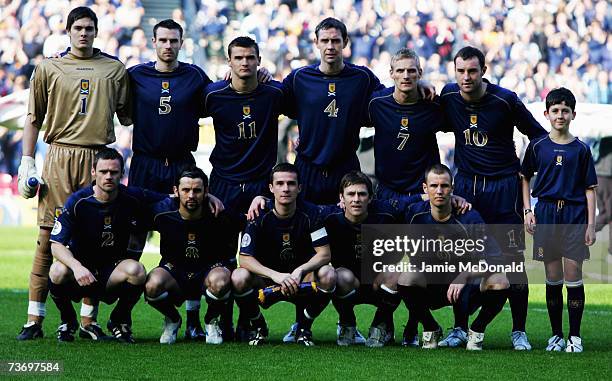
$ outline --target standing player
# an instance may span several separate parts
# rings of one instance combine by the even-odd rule
[[[531,140],[547,133],[525,107],[516,94],[483,79],[486,70],[484,54],[474,47],[464,47],[454,57],[456,83],[447,84],[442,91],[440,101],[455,136],[455,163],[458,169],[455,184],[455,193],[467,199],[481,214],[487,224],[499,224],[492,233],[503,251],[506,262],[523,262],[524,238],[523,222],[519,168],[520,164],[515,151],[513,136],[515,126]],[[531,350],[525,331],[528,302],[528,288],[526,272],[508,274],[511,285],[509,297],[513,320],[512,339],[514,350]],[[440,346],[460,346],[466,343],[467,313],[455,309],[455,328]]]
[[[123,173],[123,158],[116,150],[107,148],[100,151],[95,156],[91,172],[95,183],[76,192],[66,202],[65,210],[56,221],[51,234],[51,247],[53,255],[56,259],[50,270],[50,292],[60,312],[61,320],[57,337],[59,341],[73,341],[77,326],[76,315],[70,300],[77,300],[84,296],[94,297],[110,304],[119,298],[118,303],[111,313],[107,326],[117,340],[128,343],[134,343],[131,328],[131,310],[138,301],[142,293],[145,280],[145,270],[143,265],[129,257],[127,252],[130,233],[137,224],[144,202],[148,201],[142,191],[124,187],[119,184]]]
[[[174,343],[181,324],[181,318],[175,306],[181,304],[187,295],[200,295],[204,293],[208,304],[208,308],[205,316],[206,342],[210,344],[219,344],[223,342],[219,320],[219,315],[230,300],[231,288],[230,274],[235,265],[235,242],[239,227],[229,219],[225,213],[215,218],[206,206],[205,202],[208,195],[208,179],[202,170],[196,167],[184,169],[177,178],[174,190],[177,199],[168,198],[152,205],[151,222],[154,230],[158,231],[161,237],[160,248],[162,258],[159,266],[151,271],[147,276],[145,296],[149,304],[162,313],[165,317],[163,334],[160,338],[160,343],[170,344]]]
[[[259,48],[256,42],[248,37],[237,37],[228,44],[228,62],[231,72],[231,79],[210,84],[205,91],[205,115],[212,116],[215,132],[215,146],[209,160],[213,167],[210,180],[211,193],[218,195],[231,213],[238,214],[246,213],[252,199],[258,195],[268,193],[267,176],[276,162],[278,133],[278,119],[283,107],[284,98],[280,83],[274,81],[267,83],[258,83],[258,67],[260,63]],[[229,319],[224,316],[223,328],[224,337],[229,338],[232,331],[231,313]],[[239,329],[247,323],[239,320]]]
[[[583,352],[580,328],[585,300],[582,272],[582,262],[589,257],[589,247],[595,243],[595,220],[596,198],[594,189],[597,185],[595,170],[590,150],[588,146],[570,134],[569,127],[576,114],[575,109],[576,101],[571,91],[565,88],[559,88],[551,91],[546,98],[546,110],[544,114],[551,124],[551,131],[549,135],[532,141],[527,149],[521,170],[523,176],[523,203],[525,210],[525,222],[528,232],[534,234],[534,260],[544,261],[546,276],[546,300],[553,336],[548,340],[547,351]],[[564,338],[562,324],[563,299],[562,290],[564,281],[567,289],[567,306],[570,326],[567,344]],[[529,190],[529,181],[535,173],[537,174],[533,189],[532,196],[538,198],[534,215],[531,210]]]
[[[290,102],[290,117],[297,120],[299,128],[299,141],[296,164],[302,176],[304,188],[302,196],[305,200],[319,204],[329,204],[337,202],[337,192],[341,177],[349,171],[361,168],[356,153],[359,143],[359,131],[364,121],[368,99],[373,92],[383,88],[378,79],[368,68],[344,62],[342,52],[349,42],[346,26],[335,18],[326,18],[316,26],[314,42],[321,55],[321,62],[294,70],[283,80],[283,86],[286,91]]]
[[[59,57],[43,60],[34,71],[31,81],[28,114],[24,128],[23,155],[19,169],[18,189],[21,195],[27,198],[35,197],[36,189],[27,186],[28,178],[37,177],[33,155],[38,134],[46,114],[47,120],[44,141],[50,145],[43,169],[38,209],[39,232],[36,252],[30,276],[29,291],[28,321],[16,339],[22,340],[34,339],[43,336],[42,324],[45,314],[45,302],[47,294],[48,275],[52,260],[49,238],[55,219],[60,213],[68,196],[80,188],[91,183],[91,169],[94,156],[101,148],[115,140],[113,118],[116,111],[122,123],[129,124],[129,120],[125,117],[129,94],[127,72],[120,61],[93,48],[93,43],[98,31],[96,15],[90,8],[78,7],[69,12],[66,25],[71,47]],[[95,323],[96,307],[84,303],[81,311],[82,323],[79,335],[95,339],[104,334]]]
[[[290,164],[283,163],[275,166],[271,171],[269,188],[274,197],[274,209],[261,215],[247,226],[242,237],[240,257],[240,267],[233,272],[232,279],[235,300],[241,311],[241,315],[249,319],[254,330],[248,342],[252,345],[260,345],[267,339],[268,329],[264,318],[259,309],[255,289],[271,285],[280,285],[283,294],[291,297],[297,294],[301,281],[317,281],[316,293],[306,296],[304,312],[298,320],[296,339],[297,344],[309,346],[313,345],[311,327],[314,320],[323,310],[329,301],[329,295],[334,291],[336,282],[335,271],[329,264],[331,256],[325,228],[318,226],[317,218],[318,208],[297,205],[297,198],[301,188],[296,167]]]
[[[211,175],[211,192],[220,198],[229,209],[238,213],[246,213],[251,202],[257,195],[266,194],[268,187],[268,175],[276,162],[277,150],[278,118],[282,111],[284,98],[280,83],[273,81],[266,83],[258,83],[257,70],[260,60],[258,44],[249,37],[237,37],[228,45],[228,63],[231,70],[231,80],[220,81],[206,87],[205,104],[205,115],[212,116],[215,132],[215,146],[209,160],[213,167]]]
[[[368,105],[369,122],[374,126],[376,134],[374,140],[375,173],[378,180],[376,199],[391,199],[402,200],[413,194],[418,194],[422,192],[423,175],[428,167],[440,161],[439,153],[435,133],[444,129],[442,112],[438,100],[430,102],[421,99],[417,86],[422,74],[418,55],[413,50],[404,48],[398,51],[391,59],[390,75],[396,85],[374,93]]]
[[[508,281],[503,273],[499,272],[450,271],[446,272],[435,272],[426,270],[425,265],[453,264],[458,267],[459,262],[467,260],[476,263],[480,259],[485,259],[488,265],[503,264],[502,253],[493,241],[483,243],[484,252],[462,253],[457,252],[445,253],[439,250],[432,252],[421,252],[410,258],[415,269],[400,274],[397,288],[409,311],[411,318],[423,323],[423,348],[437,348],[442,329],[428,310],[448,305],[467,304],[470,312],[481,306],[479,314],[470,326],[467,342],[467,350],[481,350],[486,327],[501,311],[507,297]],[[452,187],[452,175],[449,168],[437,163],[426,171],[423,189],[429,196],[429,200],[411,205],[406,214],[406,223],[423,225],[416,228],[421,229],[426,237],[433,233],[438,240],[441,236],[448,240],[476,240],[485,238],[484,222],[477,211],[471,210],[462,215],[453,213],[451,202]],[[474,280],[478,281],[479,285],[473,285]],[[423,229],[425,224],[429,229]]]

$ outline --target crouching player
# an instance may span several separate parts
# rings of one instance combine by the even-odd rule
[[[115,338],[125,343],[134,343],[131,328],[131,311],[142,293],[146,275],[143,265],[129,257],[127,252],[129,236],[138,220],[139,213],[145,203],[151,201],[143,191],[125,187],[119,184],[123,171],[123,157],[114,149],[106,148],[96,154],[93,161],[92,176],[95,180],[94,185],[81,189],[70,196],[62,213],[57,220],[51,233],[51,251],[56,260],[51,266],[49,280],[49,289],[52,297],[60,312],[61,320],[57,337],[59,341],[73,341],[75,332],[78,326],[74,309],[70,301],[77,301],[84,297],[92,297],[110,304],[119,299],[111,314],[107,326]],[[105,336],[101,328],[97,326],[86,329],[98,333],[99,338]]]
[[[233,272],[232,279],[235,300],[240,309],[241,316],[249,319],[251,332],[249,345],[259,345],[264,343],[268,335],[267,325],[258,305],[256,289],[272,285],[279,285],[283,294],[295,301],[301,282],[316,281],[316,292],[303,296],[305,307],[303,316],[298,319],[298,325],[296,343],[308,346],[313,345],[311,328],[313,321],[325,308],[335,287],[336,280],[334,268],[329,265],[331,257],[325,228],[318,225],[318,208],[307,206],[297,206],[297,197],[301,189],[296,166],[282,162],[272,169],[269,187],[274,197],[274,206],[272,210],[262,214],[247,226],[242,237],[240,253],[240,267]]]
[[[580,328],[584,307],[585,297],[582,276],[582,262],[589,257],[589,247],[595,243],[595,218],[596,198],[594,189],[597,185],[597,180],[590,150],[588,146],[570,134],[569,126],[575,115],[576,99],[568,89],[560,88],[552,91],[547,95],[545,116],[550,121],[551,129],[550,134],[531,142],[526,152],[521,171],[523,175],[523,194],[526,228],[533,235],[535,230],[533,251],[534,259],[544,262],[546,277],[546,300],[552,331],[546,350],[551,351],[582,352],[583,348],[580,333]],[[562,325],[563,303],[562,289],[564,281],[567,289],[567,305],[569,320],[569,336],[566,344],[564,338]],[[529,180],[537,172],[531,195],[538,198],[534,214],[531,210],[529,192]]]
[[[445,253],[438,249],[433,253],[420,252],[411,258],[411,269],[401,274],[398,281],[398,290],[409,311],[411,318],[421,322],[423,326],[423,348],[436,348],[443,331],[431,314],[430,309],[435,309],[450,305],[462,304],[467,311],[472,312],[481,306],[480,312],[468,331],[467,350],[481,350],[486,327],[501,311],[507,298],[508,281],[503,273],[480,272],[473,269],[469,271],[457,271],[461,262],[479,257],[471,255],[459,256],[457,252]],[[451,206],[452,176],[450,171],[445,165],[435,164],[427,170],[423,187],[430,200],[410,205],[406,214],[406,222],[411,224],[430,225],[423,233],[425,237],[434,233],[437,240],[483,239],[485,235],[483,221],[478,212],[472,210],[462,214],[454,214]],[[501,251],[494,241],[486,241],[483,247],[487,264],[503,264]],[[429,270],[436,265],[442,265],[445,271],[434,272]],[[449,265],[455,265],[454,270]]]
[[[175,198],[167,198],[152,205],[149,224],[160,233],[160,251],[162,258],[159,265],[148,274],[145,287],[145,298],[149,304],[164,315],[164,328],[159,342],[163,344],[175,343],[182,320],[176,306],[180,306],[186,298],[192,295],[199,297],[203,292],[209,306],[205,316],[206,344],[221,344],[223,340],[219,319],[224,307],[228,304],[231,293],[231,272],[235,267],[235,239],[244,223],[232,218],[224,212],[215,217],[207,206],[208,192],[208,178],[200,168],[193,166],[185,169],[181,172],[174,187]]]
[[[355,304],[374,304],[377,308],[365,345],[369,347],[382,347],[394,339],[393,313],[399,304],[400,299],[396,289],[398,275],[387,273],[378,273],[371,284],[362,284],[361,269],[362,244],[361,239],[361,224],[391,224],[398,223],[398,211],[387,201],[373,200],[373,186],[368,176],[358,171],[351,171],[340,180],[340,200],[344,205],[344,211],[337,207],[335,212],[323,217],[324,225],[328,233],[332,257],[332,263],[336,270],[337,281],[336,290],[333,296],[333,303],[339,315],[339,330],[337,340],[338,345],[345,346],[357,343],[358,334],[354,309]],[[413,201],[422,201],[421,195],[416,195]]]

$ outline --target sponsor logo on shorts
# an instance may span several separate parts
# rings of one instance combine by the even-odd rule
[[[61,233],[62,229],[62,225],[61,225],[60,221],[56,220],[52,230],[51,235],[56,235],[60,233]]]
[[[251,243],[251,238],[249,234],[247,233],[245,233],[242,238],[241,243],[241,247],[248,247]]]

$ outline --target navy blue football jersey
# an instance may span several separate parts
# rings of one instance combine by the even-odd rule
[[[127,249],[130,233],[142,230],[145,205],[167,196],[134,187],[126,187],[120,184],[118,197],[113,202],[100,202],[94,196],[94,191],[92,186],[85,187],[71,195],[68,199],[63,211],[56,221],[51,234],[51,241],[63,244],[68,247],[74,256],[84,266],[90,270],[99,269],[115,263],[119,260],[127,258]]]
[[[586,203],[585,189],[597,186],[597,178],[591,153],[589,147],[577,138],[568,144],[558,144],[551,140],[548,135],[539,139],[531,141],[525,154],[521,169],[522,174],[529,179],[537,172],[532,192],[533,197],[551,200],[563,200],[573,202]]]
[[[353,223],[346,218],[343,210],[338,207],[328,210],[322,217],[324,225],[328,234],[332,258],[332,264],[335,268],[344,267],[352,271],[355,275],[359,276],[361,269],[361,265],[362,255],[370,255],[363,252],[362,241],[362,225],[367,224],[391,224],[398,223],[401,216],[397,209],[392,203],[385,201],[373,200],[368,207],[368,215],[366,219],[360,223]]]
[[[467,103],[461,95],[458,83],[447,84],[443,89],[440,97],[440,101],[451,129],[455,136],[455,164],[460,172],[470,175],[476,175],[496,177],[508,176],[517,173],[521,167],[516,152],[513,136],[515,126],[531,140],[546,134],[546,130],[539,124],[514,92],[490,83],[486,79],[487,85],[486,92],[479,101]]]
[[[236,238],[239,232],[244,225],[244,221],[238,221],[224,211],[216,217],[210,213],[208,206],[204,205],[202,217],[196,220],[189,220],[183,219],[179,212],[179,200],[175,198],[167,198],[154,204],[150,208],[150,221],[152,229],[160,233],[160,251],[163,261],[178,267],[189,269],[194,272],[207,268],[214,264],[226,262],[234,257],[236,253]]]
[[[158,158],[165,158],[178,159],[188,157],[191,151],[197,150],[198,140],[199,119],[203,116],[204,89],[211,81],[201,68],[195,65],[179,62],[179,66],[172,72],[160,72],[155,69],[155,62],[149,62],[132,67],[127,71],[130,77],[132,117],[134,125],[132,149],[135,153],[139,153]]]
[[[373,93],[368,105],[368,113],[369,125],[375,126],[374,146],[375,168],[375,174],[380,183],[397,192],[404,193],[422,193],[422,185],[425,171],[429,166],[441,162],[435,132],[448,129],[444,127],[444,117],[437,98],[432,102],[420,100],[416,104],[406,105],[397,103],[393,96],[394,86]]]
[[[276,216],[272,209],[262,214],[247,225],[242,237],[240,254],[255,257],[262,265],[279,272],[290,273],[300,265],[305,263],[315,255],[315,248],[329,244],[325,227],[320,224],[320,208],[308,203],[301,203],[291,218],[281,219]]]
[[[427,239],[448,239],[456,241],[468,239],[475,240],[484,239],[484,250],[477,250],[476,244],[474,246],[475,250],[467,251],[468,258],[472,259],[491,258],[500,258],[502,253],[496,241],[492,237],[488,236],[484,220],[477,211],[473,209],[468,211],[464,214],[460,214],[453,212],[448,220],[441,222],[434,219],[431,213],[431,206],[429,201],[424,201],[412,204],[406,209],[405,218],[406,223],[420,225],[417,229],[419,233],[412,234],[418,238],[421,236]],[[428,259],[435,261],[454,261],[462,259],[463,254],[456,251],[450,252],[440,252]]]
[[[366,67],[345,63],[343,70],[335,75],[326,75],[320,71],[317,64],[306,66],[292,71],[282,82],[290,103],[289,116],[297,121],[299,129],[299,144],[297,149],[299,157],[317,166],[332,167],[346,162],[357,161],[356,153],[359,143],[359,130],[365,121],[367,105],[370,95],[375,91],[383,88],[376,76]]]
[[[267,177],[276,162],[277,156],[278,134],[278,118],[283,111],[285,98],[279,82],[273,81],[265,84],[260,83],[254,91],[249,93],[238,93],[231,86],[229,81],[220,81],[207,86],[205,98],[205,112],[207,116],[212,116],[215,132],[215,146],[210,157],[210,161],[216,174],[224,179],[241,183]]]

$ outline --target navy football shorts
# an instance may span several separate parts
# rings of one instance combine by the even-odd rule
[[[159,159],[140,154],[135,153],[131,161],[129,172],[129,178],[128,182],[129,186],[136,186],[162,193],[168,194],[173,193],[173,187],[175,184],[176,178],[186,166],[195,164],[194,157],[190,154],[184,159],[173,160]]]
[[[589,249],[585,242],[585,234],[587,226],[587,206],[582,203],[567,203],[562,200],[556,201],[539,199],[535,207],[536,225],[534,236],[533,255],[533,260],[548,262],[561,259],[563,257],[582,262],[590,257]]]
[[[337,204],[339,201],[339,188],[342,177],[347,173],[353,170],[360,170],[359,160],[356,157],[344,164],[333,167],[326,168],[314,165],[303,159],[298,155],[295,164],[298,169],[300,181],[302,188],[300,195],[302,199],[315,204]]]
[[[482,176],[457,173],[454,184],[454,194],[462,197],[472,204],[474,209],[478,211],[487,225],[487,230],[493,235],[504,254],[513,254],[520,255],[525,248],[525,243],[522,208],[522,194],[520,178],[518,174],[497,178],[491,178]]]
[[[253,199],[257,196],[271,197],[269,189],[267,176],[259,180],[243,183],[232,182],[221,178],[213,171],[210,177],[210,185],[209,192],[221,200],[228,211],[240,214],[246,214]]]

